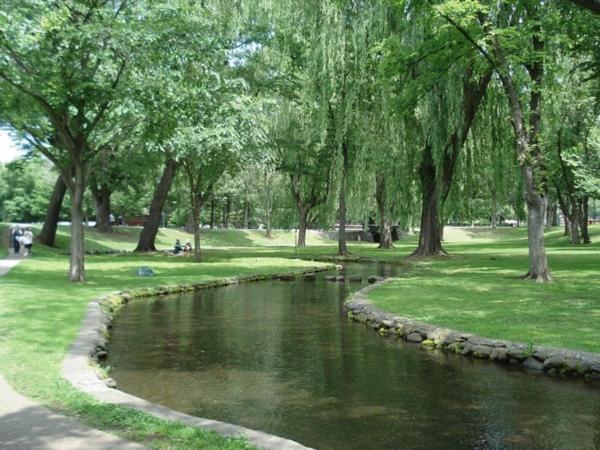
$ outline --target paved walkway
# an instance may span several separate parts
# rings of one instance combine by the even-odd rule
[[[113,435],[86,426],[71,418],[57,414],[46,408],[29,400],[15,392],[5,380],[0,375],[0,449],[23,450],[143,450],[144,446],[125,441]],[[10,255],[5,259],[0,261],[0,276],[4,275],[21,262],[22,258],[18,256]]]
[[[13,268],[21,262],[23,258],[22,256],[11,253],[4,259],[0,260],[0,276],[3,276],[9,272]]]

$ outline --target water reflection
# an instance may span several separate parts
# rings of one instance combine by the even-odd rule
[[[277,281],[225,287],[183,296],[133,302],[123,309],[115,322],[108,359],[120,388],[133,394],[191,414],[230,422],[287,437],[319,449],[432,448],[597,448],[600,442],[600,394],[582,382],[566,383],[506,369],[480,361],[472,361],[381,338],[340,316],[340,304],[350,290],[361,288],[360,284],[326,282],[321,275],[316,282],[300,281],[289,283]],[[376,273],[394,276],[400,269],[393,266],[348,265],[347,273],[368,276]]]

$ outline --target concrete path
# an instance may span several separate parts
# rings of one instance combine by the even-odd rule
[[[115,436],[86,426],[71,418],[57,414],[46,408],[29,400],[15,392],[0,375],[0,450],[23,450],[142,450],[144,446],[125,441]],[[6,259],[0,261],[0,276],[6,275],[9,271],[21,262],[22,256],[9,255]]]
[[[22,261],[23,257],[22,256],[11,253],[4,259],[0,260],[0,277],[5,275]]]
[[[18,394],[0,376],[0,449],[27,450],[137,450],[146,448],[141,445],[127,442],[117,437],[83,425],[75,420],[55,413],[29,400]]]

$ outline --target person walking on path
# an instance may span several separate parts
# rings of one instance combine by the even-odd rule
[[[15,227],[11,229],[11,241],[13,246],[14,254],[17,255],[20,253],[20,238],[22,234],[22,230],[17,226],[15,226]]]
[[[31,250],[33,242],[33,234],[31,230],[31,228],[27,228],[24,232],[21,238],[21,243],[25,248],[23,256],[27,256],[26,257],[31,255]]]

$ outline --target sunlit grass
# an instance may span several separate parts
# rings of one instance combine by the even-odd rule
[[[430,259],[421,263],[422,270],[371,291],[369,297],[378,307],[397,314],[451,328],[495,338],[600,352],[600,246],[596,243],[584,246],[570,246],[558,229],[547,235],[549,265],[556,281],[550,284],[538,284],[520,279],[528,267],[527,247],[519,242],[521,238],[504,240],[492,244],[475,240],[470,243],[447,243],[446,248],[453,255],[447,259]],[[594,242],[600,240],[600,226],[591,227]],[[514,234],[524,233],[515,229]]]

